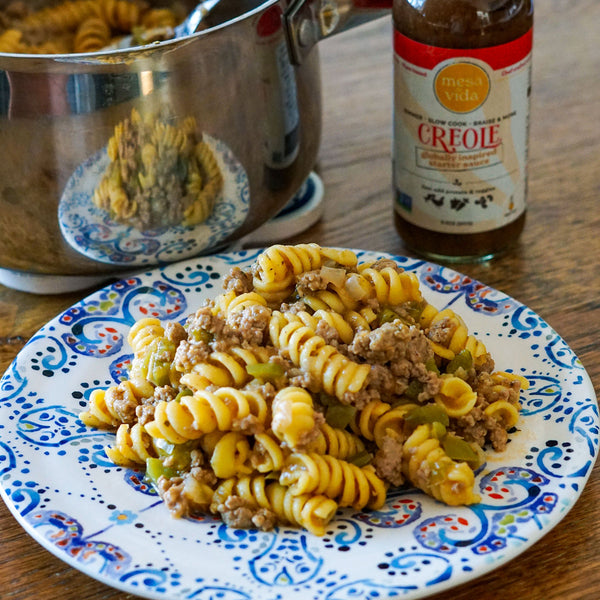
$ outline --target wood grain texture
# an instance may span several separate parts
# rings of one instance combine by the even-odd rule
[[[596,0],[545,0],[536,4],[530,156],[530,206],[525,230],[516,249],[488,263],[456,265],[457,269],[513,296],[530,307],[557,330],[583,362],[595,385],[597,395],[600,388],[600,210],[600,53],[597,46],[600,33],[600,2]],[[325,215],[311,230],[289,241],[306,241],[408,254],[394,229],[392,219],[390,148],[391,144],[392,68],[390,19],[384,18],[321,43],[324,113],[324,129],[318,169],[325,183]],[[510,563],[469,583],[433,596],[431,600],[496,600],[501,597],[523,600],[597,600],[600,596],[600,467],[596,465],[578,503],[552,531]],[[23,531],[4,504],[0,502],[0,597],[7,600],[55,599],[68,600],[124,600],[133,596],[116,591],[74,570],[42,548]],[[57,296],[33,296],[0,287],[0,371],[6,369],[22,345],[40,326],[88,293],[82,292]]]

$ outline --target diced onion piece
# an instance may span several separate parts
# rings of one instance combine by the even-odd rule
[[[355,274],[351,274],[347,279],[345,283],[345,288],[349,295],[355,300],[361,300],[369,294],[368,290],[361,284],[361,280],[359,276]]]
[[[323,279],[327,282],[337,287],[343,287],[345,281],[346,273],[344,269],[331,267],[327,266],[322,266],[320,270],[320,274]]]

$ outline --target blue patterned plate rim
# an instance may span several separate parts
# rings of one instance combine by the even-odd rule
[[[97,291],[46,324],[26,345],[0,380],[0,494],[22,527],[45,548],[76,569],[112,587],[149,599],[306,600],[417,599],[460,585],[508,562],[539,540],[564,518],[581,494],[598,454],[598,405],[587,371],[562,338],[536,313],[507,295],[446,267],[413,258],[356,250],[361,261],[387,256],[418,276],[426,299],[440,309],[449,306],[466,320],[470,331],[485,343],[500,368],[528,376],[531,386],[522,396],[522,418],[504,454],[491,455],[476,480],[482,503],[468,507],[447,507],[413,489],[391,491],[385,508],[372,512],[340,511],[322,539],[293,528],[282,527],[271,532],[230,529],[211,517],[178,520],[171,518],[153,490],[144,484],[140,473],[112,465],[102,450],[115,434],[89,430],[76,418],[92,391],[122,379],[131,356],[124,340],[133,321],[146,315],[182,322],[205,299],[221,292],[221,280],[232,266],[248,267],[260,249],[189,259],[119,281]]]

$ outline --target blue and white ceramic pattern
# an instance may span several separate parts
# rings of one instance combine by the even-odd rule
[[[116,588],[151,599],[238,600],[363,600],[423,597],[464,582],[506,563],[537,541],[563,518],[581,494],[598,452],[598,407],[591,382],[581,363],[558,334],[534,312],[506,295],[449,269],[419,260],[393,256],[405,269],[417,272],[426,298],[440,308],[451,305],[489,349],[498,367],[525,375],[532,384],[522,397],[522,418],[504,454],[492,455],[476,479],[482,503],[468,507],[447,507],[412,489],[393,490],[384,509],[371,512],[341,510],[322,539],[288,526],[269,532],[230,529],[211,517],[174,520],[138,472],[114,466],[102,451],[115,434],[88,429],[77,419],[92,391],[123,379],[131,355],[124,338],[135,319],[151,314],[163,320],[183,321],[204,298],[220,293],[222,276],[234,265],[249,266],[258,250],[192,259],[115,283],[80,302],[42,328],[26,345],[0,382],[0,492],[16,518],[33,538],[68,564]],[[358,252],[363,260],[381,256]]]
[[[105,148],[100,150],[77,168],[67,183],[59,204],[58,215],[61,231],[66,241],[76,250],[91,259],[112,265],[139,266],[150,266],[178,261],[194,256],[209,248],[213,248],[242,225],[248,213],[250,197],[248,177],[243,167],[226,144],[205,134],[203,138],[212,150],[223,175],[224,183],[222,191],[217,198],[212,212],[206,221],[190,227],[180,225],[145,231],[112,220],[107,212],[95,206],[92,199],[94,191],[110,161]]]

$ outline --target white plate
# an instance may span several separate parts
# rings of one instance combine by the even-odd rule
[[[180,225],[144,231],[112,220],[106,212],[93,204],[93,194],[109,162],[106,149],[102,149],[77,167],[67,183],[59,204],[58,217],[61,231],[66,241],[76,250],[91,259],[107,264],[133,266],[147,266],[179,261],[196,255],[204,250],[215,247],[244,223],[249,209],[249,182],[244,168],[225,143],[205,134],[203,137],[213,152],[224,179],[223,189],[217,197],[211,215],[203,222],[190,227]]]
[[[124,339],[134,319],[149,315],[182,321],[206,297],[220,293],[222,276],[234,265],[248,266],[256,256],[257,250],[194,259],[113,284],[82,301],[45,326],[30,340],[0,382],[0,490],[6,503],[26,531],[51,552],[75,568],[111,586],[146,598],[169,599],[356,600],[379,598],[419,598],[465,582],[509,561],[542,537],[565,516],[580,495],[598,452],[598,408],[591,382],[582,365],[563,340],[534,312],[507,296],[442,266],[403,257],[394,257],[405,269],[417,272],[426,298],[438,307],[451,306],[487,346],[500,369],[511,369],[528,377],[532,387],[522,395],[523,409],[519,428],[503,454],[491,457],[476,482],[483,501],[470,507],[449,508],[414,490],[395,491],[382,511],[359,513],[341,510],[323,538],[286,526],[271,532],[229,529],[214,519],[178,520],[171,518],[157,496],[140,481],[141,474],[111,465],[102,450],[114,435],[88,429],[76,418],[93,389],[119,381],[130,355]],[[362,261],[381,255],[359,252]]]

